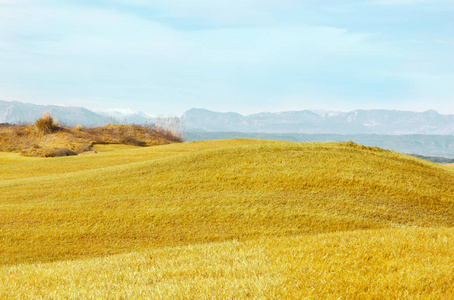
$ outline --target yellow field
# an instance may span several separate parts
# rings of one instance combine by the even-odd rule
[[[396,153],[349,143],[298,143],[252,140],[224,140],[175,144],[143,148],[110,145],[96,146],[98,154],[56,158],[32,158],[0,153],[0,298],[101,298],[109,299],[132,298],[330,298],[334,299],[419,298],[445,299],[454,297],[454,198],[454,169]]]

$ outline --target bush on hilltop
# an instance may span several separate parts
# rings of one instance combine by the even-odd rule
[[[54,120],[50,115],[49,112],[44,112],[42,117],[36,120],[35,125],[35,127],[39,133],[45,134],[49,134],[55,132],[58,128],[57,124]]]

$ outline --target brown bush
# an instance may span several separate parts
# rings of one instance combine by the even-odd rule
[[[140,147],[146,146],[146,143],[143,141],[138,139],[132,135],[128,135],[123,137],[121,142],[124,144],[129,145],[138,146],[142,146]]]
[[[55,132],[58,128],[57,124],[48,112],[44,112],[42,117],[36,120],[35,125],[35,127],[39,133],[48,134]]]

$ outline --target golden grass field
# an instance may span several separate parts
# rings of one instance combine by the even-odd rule
[[[454,168],[435,164],[397,153],[348,143],[297,143],[240,139],[183,143],[142,148],[123,145],[95,145],[97,154],[52,158],[31,158],[12,153],[0,153],[0,299],[236,299],[240,298],[277,299],[380,299],[454,299]]]

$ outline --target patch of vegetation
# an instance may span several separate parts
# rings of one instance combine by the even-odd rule
[[[159,115],[156,119],[156,123],[155,127],[156,131],[164,135],[168,139],[176,142],[184,140],[183,139],[183,137],[181,121],[178,117],[173,116],[169,116],[165,118]]]
[[[35,125],[36,130],[40,133],[45,134],[50,134],[58,130],[58,126],[54,119],[52,118],[48,112],[45,112],[42,117],[36,120]]]
[[[32,157],[54,157],[71,156],[79,154],[69,149],[65,148],[40,148],[39,146],[35,145],[36,146],[21,151],[21,154],[25,156]]]
[[[177,136],[173,136],[171,132],[163,133],[151,126],[123,125],[111,125],[100,127],[88,128],[78,125],[73,128],[58,126],[55,120],[46,112],[42,118],[38,119],[34,125],[16,125],[6,124],[0,127],[0,151],[15,152],[19,152],[26,156],[50,157],[76,155],[88,151],[96,144],[123,144],[143,147],[148,146],[167,144],[177,142],[182,142],[181,138]]]
[[[296,143],[256,140],[222,140],[173,144],[144,148],[136,148],[121,144],[97,145],[98,154],[51,160],[21,157],[10,154],[0,157],[0,298],[41,298],[52,295],[58,298],[275,298],[386,298],[429,298],[448,299],[454,296],[452,263],[454,234],[454,169],[390,151],[348,143]]]

